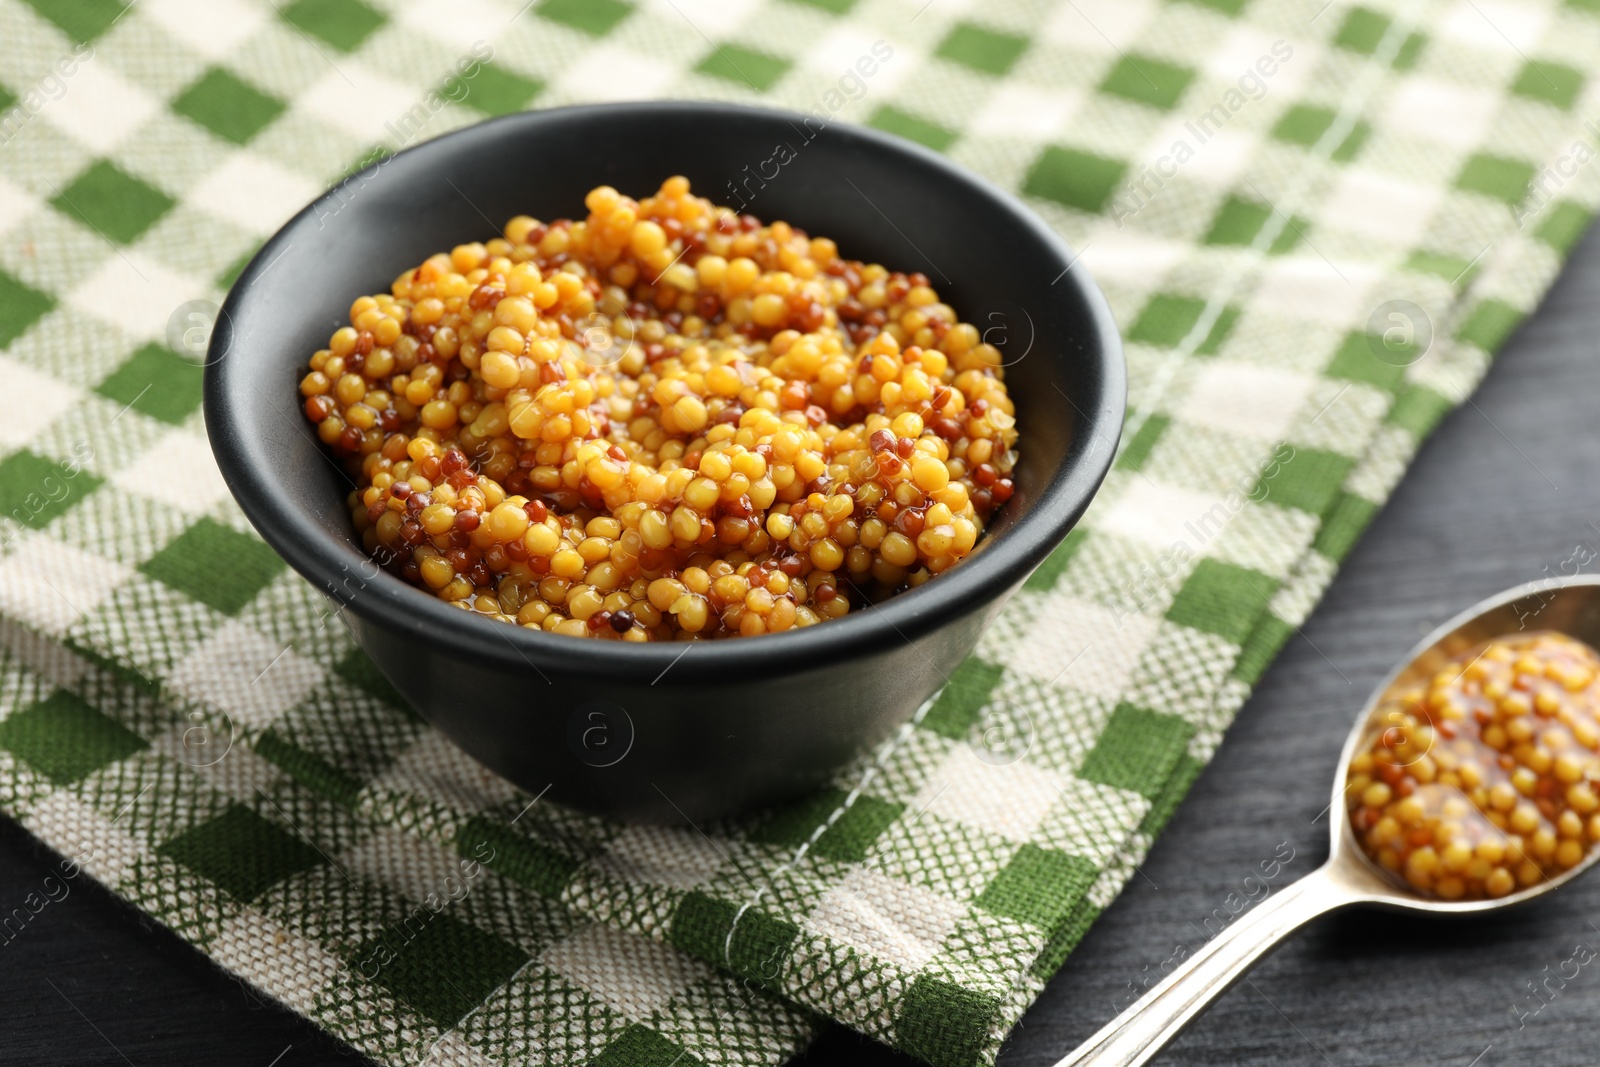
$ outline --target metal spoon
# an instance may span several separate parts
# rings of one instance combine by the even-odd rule
[[[1342,752],[1330,803],[1330,855],[1325,865],[1251,909],[1183,962],[1171,974],[1061,1061],[1055,1067],[1134,1067],[1148,1062],[1209,1004],[1288,935],[1317,916],[1357,904],[1441,915],[1464,915],[1513,906],[1554,891],[1592,866],[1600,856],[1600,844],[1591,849],[1578,865],[1540,883],[1497,899],[1446,901],[1422,896],[1388,875],[1367,856],[1355,838],[1345,802],[1346,767],[1383,726],[1375,714],[1388,693],[1397,686],[1430,678],[1464,651],[1495,638],[1542,630],[1561,632],[1600,650],[1600,576],[1578,576],[1532,583],[1484,600],[1433,631],[1375,690],[1359,716]]]

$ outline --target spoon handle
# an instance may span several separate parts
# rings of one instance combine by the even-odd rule
[[[1260,903],[1187,958],[1171,974],[1054,1067],[1134,1067],[1147,1063],[1195,1017],[1283,938],[1313,918],[1361,899],[1327,864]]]

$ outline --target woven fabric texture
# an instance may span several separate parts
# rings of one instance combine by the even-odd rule
[[[384,1064],[777,1065],[834,1019],[940,1067],[984,1064],[1147,850],[1275,652],[1295,632],[1431,427],[1469,394],[1497,347],[1542,295],[1600,199],[1590,120],[1600,113],[1600,2],[1535,0],[535,0],[0,0],[0,375],[9,396],[0,434],[0,809],[220,964]],[[353,165],[495,113],[584,101],[658,96],[758,101],[882,128],[928,145],[1019,194],[1077,248],[1124,326],[1133,393],[1121,453],[1095,505],[916,720],[801,803],[714,827],[625,828],[525,795],[467,760],[397,700],[323,599],[255,536],[226,492],[206,447],[192,337],[264,237]]]

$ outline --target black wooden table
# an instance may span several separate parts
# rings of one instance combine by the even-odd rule
[[[1431,439],[1312,617],[1272,667],[1147,861],[1027,1016],[1001,1056],[1002,1067],[1049,1065],[1101,1025],[1181,943],[1198,943],[1206,918],[1281,848],[1295,853],[1276,885],[1310,871],[1326,854],[1326,805],[1339,748],[1366,693],[1419,636],[1464,606],[1512,585],[1557,573],[1579,545],[1600,554],[1600,359],[1600,236],[1585,240],[1543,307],[1515,336],[1479,391]],[[1600,951],[1600,876],[1590,875],[1547,900],[1500,917],[1444,922],[1351,911],[1314,923],[1225,996],[1163,1055],[1167,1064],[1437,1065],[1441,1067],[1592,1064],[1600,1058],[1600,959],[1563,983],[1550,977],[1580,944]],[[262,1000],[166,931],[81,879],[0,953],[0,1063],[34,1065],[220,1063],[274,1067],[363,1062],[307,1022]],[[0,819],[0,913],[39,885],[54,858],[13,824]],[[827,1036],[804,1060],[809,1064],[912,1062],[841,1030]]]

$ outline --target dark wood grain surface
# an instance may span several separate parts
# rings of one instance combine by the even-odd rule
[[[1274,664],[1147,861],[1026,1017],[1000,1058],[1003,1067],[1050,1065],[1114,1014],[1180,942],[1197,944],[1206,919],[1279,849],[1295,851],[1275,886],[1310,871],[1327,853],[1325,808],[1339,746],[1368,690],[1423,632],[1475,600],[1559,569],[1579,545],[1600,553],[1600,344],[1600,233],[1589,235],[1541,309],[1517,333],[1474,398],[1448,419],[1427,445],[1314,614]],[[1600,958],[1536,1000],[1529,985],[1543,983],[1581,944],[1600,951],[1600,876],[1591,875],[1546,900],[1498,917],[1447,922],[1352,911],[1314,923],[1229,992],[1163,1055],[1163,1064],[1493,1067],[1500,1064],[1579,1065],[1600,1061]],[[0,955],[0,1064],[48,1065],[216,1063],[287,1067],[363,1062],[308,1023],[262,1000],[169,933],[80,879],[68,899],[49,905]],[[13,824],[0,819],[0,912],[37,888],[56,860]],[[813,1065],[911,1063],[842,1030],[828,1035],[804,1060]]]

